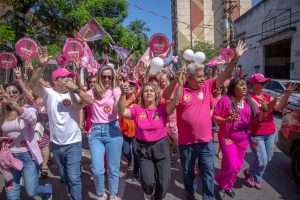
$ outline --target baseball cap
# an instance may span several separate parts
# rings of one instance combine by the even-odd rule
[[[253,74],[250,78],[249,81],[250,84],[261,83],[265,83],[270,81],[271,80],[270,78],[266,78],[262,73],[257,73]]]
[[[75,73],[71,72],[64,68],[58,68],[52,72],[51,77],[52,75],[52,80],[57,80],[59,78],[68,77],[72,78],[75,77]]]

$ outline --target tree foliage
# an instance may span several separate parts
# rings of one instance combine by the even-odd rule
[[[213,44],[209,43],[210,42],[201,41],[197,41],[193,48],[194,52],[200,51],[204,52],[206,56],[206,60],[208,60],[217,55],[218,55],[219,51],[219,50],[214,47]]]
[[[0,3],[5,3],[10,9],[0,16],[0,49],[10,49],[18,39],[25,36],[29,36],[38,41],[40,45],[47,45],[51,54],[57,54],[67,37],[73,36],[83,25],[93,18],[110,34],[114,42],[123,47],[132,49],[140,54],[145,50],[147,42],[145,31],[148,31],[144,22],[138,20],[141,25],[137,32],[129,26],[128,28],[123,26],[122,23],[128,14],[128,7],[127,0],[40,0],[0,0]],[[108,37],[90,44],[97,55],[101,55],[102,51],[109,53],[112,51],[108,45],[112,42]]]

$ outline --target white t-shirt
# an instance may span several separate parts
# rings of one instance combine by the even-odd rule
[[[45,88],[44,86],[43,95],[44,103],[47,109],[48,113],[49,122],[50,136],[50,140],[54,143],[60,145],[65,145],[74,143],[82,141],[81,131],[79,125],[80,113],[80,109],[76,105],[72,104],[70,93],[57,93],[54,89],[50,88]]]

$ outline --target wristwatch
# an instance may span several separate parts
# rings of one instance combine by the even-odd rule
[[[74,93],[75,93],[79,94],[80,92],[80,88],[79,87],[71,91]]]

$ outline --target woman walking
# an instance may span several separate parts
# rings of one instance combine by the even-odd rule
[[[128,88],[125,84],[122,87],[122,94],[119,103],[119,113],[123,116],[134,120],[136,127],[137,153],[140,166],[140,173],[141,183],[144,193],[144,198],[148,200],[152,199],[159,200],[163,199],[168,189],[170,178],[170,156],[168,139],[166,127],[167,119],[168,115],[173,112],[179,100],[182,91],[183,75],[182,73],[178,80],[179,84],[175,96],[171,102],[167,104],[160,104],[160,93],[157,87],[151,84],[144,84],[141,91],[141,105],[136,105],[130,108],[126,108],[125,102],[126,98],[125,95]]]

